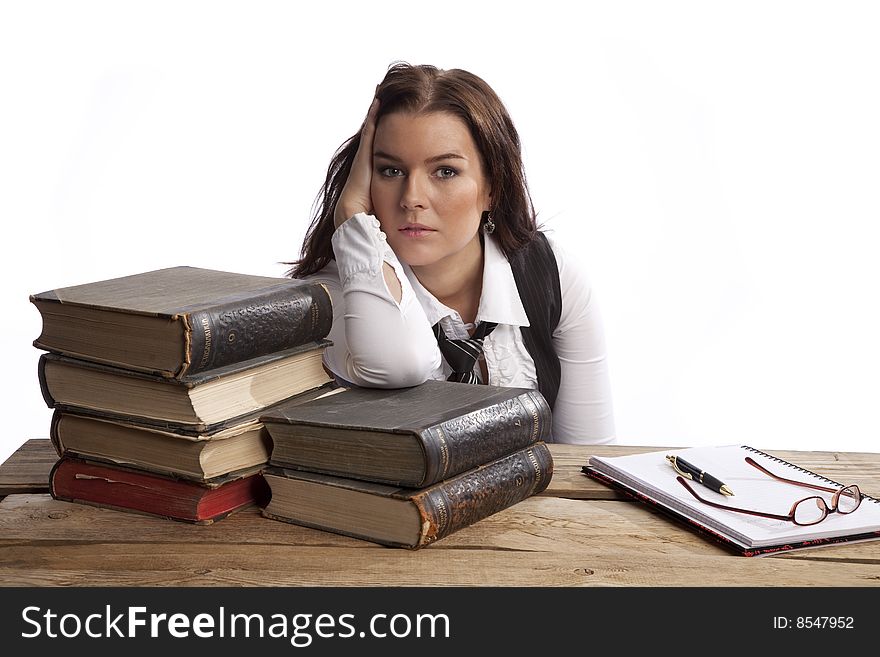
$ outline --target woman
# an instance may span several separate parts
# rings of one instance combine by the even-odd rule
[[[540,389],[553,410],[553,435],[556,442],[605,443],[615,438],[601,321],[587,280],[572,257],[538,231],[523,168],[518,134],[498,96],[481,78],[462,70],[394,64],[379,85],[361,131],[345,142],[332,159],[312,224],[291,276],[325,282],[333,299],[334,319],[324,363],[340,381],[362,386],[395,388],[416,385],[430,378]]]

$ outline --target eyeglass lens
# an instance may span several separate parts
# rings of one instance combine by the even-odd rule
[[[794,509],[794,522],[798,524],[805,525],[814,524],[820,522],[828,514],[828,508],[824,500],[820,496],[806,498],[797,503]]]
[[[837,512],[844,514],[852,512],[859,506],[862,497],[859,488],[853,484],[842,489],[836,494]]]
[[[794,509],[794,520],[797,524],[806,525],[818,523],[826,517],[829,511],[835,510],[839,513],[844,514],[851,513],[860,505],[861,495],[858,487],[853,485],[844,488],[835,493],[830,508],[823,498],[817,496],[804,499],[797,503]]]

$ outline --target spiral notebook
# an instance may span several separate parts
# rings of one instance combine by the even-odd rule
[[[589,465],[582,468],[585,474],[614,487],[673,516],[746,556],[755,556],[779,551],[880,538],[880,501],[864,493],[860,506],[850,514],[831,513],[816,525],[800,526],[789,521],[767,518],[715,508],[698,500],[677,481],[678,474],[666,458],[667,454],[676,455],[719,478],[733,490],[735,496],[729,497],[693,482],[688,482],[703,498],[720,504],[767,513],[787,515],[796,500],[812,496],[824,497],[830,508],[833,494],[776,480],[746,462],[745,457],[749,456],[772,473],[788,479],[838,489],[858,481],[840,483],[748,446],[731,445],[659,451],[618,457],[590,457]]]

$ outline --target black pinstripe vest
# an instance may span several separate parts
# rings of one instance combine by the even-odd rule
[[[558,392],[561,376],[560,363],[552,343],[552,335],[558,324],[561,315],[562,299],[558,267],[553,251],[545,235],[539,231],[534,240],[511,256],[509,260],[519,294],[530,323],[530,327],[521,327],[524,343],[535,364],[538,381],[538,388],[553,410]]]

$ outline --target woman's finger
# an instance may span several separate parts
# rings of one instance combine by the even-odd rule
[[[353,163],[353,169],[365,166],[371,167],[373,142],[376,128],[376,116],[378,112],[379,101],[378,98],[374,98],[362,127],[360,144]]]

